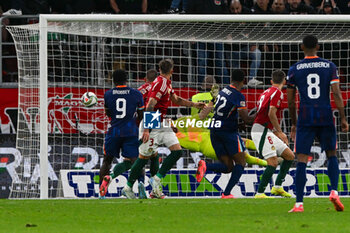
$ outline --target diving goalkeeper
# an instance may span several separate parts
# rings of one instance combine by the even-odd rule
[[[191,127],[196,124],[197,121],[210,121],[213,115],[212,111],[210,112],[200,112],[194,108],[191,112],[192,116],[183,117],[176,120],[175,122],[176,126],[183,122],[182,125],[190,125],[192,126],[186,127],[178,127],[176,135],[182,147],[192,151],[200,152],[207,157],[217,160],[215,152],[211,142],[210,135],[210,130],[202,123],[203,127]],[[201,88],[204,92],[192,96],[192,102],[202,102],[206,103],[211,102],[207,100],[215,99],[218,94],[219,90],[219,86],[215,83],[215,79],[211,76],[207,76]],[[246,162],[249,164],[256,164],[262,166],[267,166],[267,161],[252,156],[246,153]],[[241,138],[244,142],[247,149],[256,150],[255,145],[252,140]],[[197,180],[199,183],[202,179],[202,176],[197,176]],[[192,124],[186,124],[186,122],[192,122]],[[211,108],[207,108],[208,110]]]

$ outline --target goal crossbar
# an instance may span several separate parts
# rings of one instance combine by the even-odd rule
[[[168,15],[138,15],[134,14],[118,15],[95,14],[93,15],[89,14],[77,15],[72,14],[68,15],[56,14],[44,14],[40,15],[41,19],[45,19],[49,22],[54,21],[67,21],[74,22],[78,21],[93,22],[99,21],[100,22],[112,22],[116,21],[125,22],[350,22],[350,15],[277,15],[208,15],[178,15],[174,14]]]

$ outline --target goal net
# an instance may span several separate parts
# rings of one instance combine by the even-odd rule
[[[172,85],[178,95],[189,100],[194,94],[209,91],[211,83],[205,83],[206,77],[212,76],[221,87],[229,83],[231,69],[240,68],[246,73],[248,85],[242,91],[246,98],[249,110],[254,109],[258,96],[269,86],[272,70],[281,69],[286,73],[291,65],[304,57],[299,45],[304,35],[313,34],[319,38],[321,48],[318,55],[334,62],[338,68],[344,100],[348,107],[349,52],[350,46],[350,25],[347,19],[340,16],[329,16],[325,18],[318,16],[244,16],[212,15],[208,16],[192,15],[63,15],[41,15],[39,24],[7,27],[16,44],[19,74],[19,110],[16,146],[21,153],[13,167],[14,175],[10,198],[98,197],[98,173],[103,157],[104,134],[110,120],[105,116],[103,96],[105,91],[113,87],[111,76],[114,69],[125,69],[129,74],[128,85],[135,88],[143,85],[147,70],[158,69],[157,64],[162,58],[172,58],[175,64]],[[207,158],[198,152],[187,150],[185,155],[163,180],[163,190],[166,195],[176,197],[219,196],[230,175],[208,173],[200,184],[195,181],[195,171],[198,161]],[[325,154],[316,142],[312,149],[308,165],[306,191],[306,196],[329,196],[330,186],[326,171],[327,163]],[[339,189],[341,195],[349,195],[350,167],[348,135],[340,133],[338,118],[334,118],[338,131],[338,157],[341,170]],[[255,194],[263,169],[257,165],[248,165],[238,185],[233,190],[234,195],[240,197],[250,197]],[[125,173],[112,182],[107,196],[118,198],[129,174]],[[99,101],[95,107],[87,108],[81,104],[80,99],[86,91],[95,92]],[[169,109],[168,115],[174,119],[191,114],[190,109],[173,105]],[[280,118],[284,132],[290,132],[290,121],[285,98]],[[296,171],[292,168],[283,185],[291,193],[295,191],[293,178]],[[250,126],[241,129],[241,136],[250,138]],[[159,148],[162,158],[170,152],[165,148]],[[119,158],[114,160],[112,167],[123,160]],[[252,156],[259,156],[255,151],[248,151]],[[146,189],[151,190],[150,186],[146,177]],[[254,86],[254,78],[260,85]]]

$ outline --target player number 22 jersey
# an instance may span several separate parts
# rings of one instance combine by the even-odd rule
[[[213,128],[210,130],[220,130],[234,132],[238,131],[238,109],[246,109],[246,103],[244,95],[239,91],[232,85],[226,87],[220,91],[215,104],[214,112],[214,116],[213,118],[217,121],[221,121],[221,128]]]

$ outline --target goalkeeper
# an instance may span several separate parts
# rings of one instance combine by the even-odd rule
[[[217,159],[214,149],[211,143],[210,136],[210,130],[205,127],[197,128],[199,127],[193,127],[178,127],[176,134],[182,147],[192,151],[200,152],[209,158]],[[200,102],[209,103],[213,98],[215,99],[218,94],[219,90],[219,86],[215,83],[215,79],[211,76],[207,76],[204,81],[202,86],[202,90],[206,90],[211,89],[210,91],[197,94],[192,97],[192,102]],[[193,122],[209,120],[213,116],[213,112],[208,113],[206,112],[200,112],[196,109],[191,109],[191,116],[187,117],[183,117],[176,120],[175,123],[177,126],[182,120],[185,126],[187,121]],[[256,164],[262,166],[267,166],[267,161],[252,156],[246,153],[246,160],[248,164]],[[257,150],[252,140],[241,138],[244,142],[247,149]],[[201,177],[197,177],[197,181],[200,182],[201,181]]]

